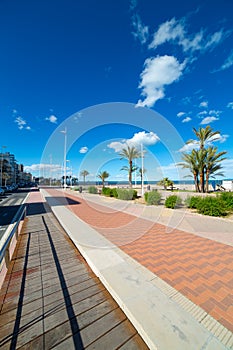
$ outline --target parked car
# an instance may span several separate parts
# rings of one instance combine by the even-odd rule
[[[3,190],[0,186],[0,194],[1,196],[5,194],[4,188]]]

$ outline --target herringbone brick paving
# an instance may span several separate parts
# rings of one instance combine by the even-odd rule
[[[203,308],[208,313],[231,331],[233,331],[233,247],[191,234],[174,228],[170,233],[166,233],[166,226],[140,218],[96,204],[90,203],[82,198],[73,196],[66,193],[66,197],[72,199],[73,203],[68,206],[74,213],[119,247],[129,255],[169,284],[196,304]],[[61,192],[53,191],[49,192],[57,197],[61,196]]]

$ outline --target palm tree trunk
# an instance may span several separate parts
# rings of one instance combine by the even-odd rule
[[[129,164],[129,185],[131,189],[132,187],[132,161],[130,161]]]
[[[206,189],[205,187],[206,192],[209,192],[209,172],[207,169],[206,174]]]
[[[204,193],[204,173],[205,172],[201,171],[200,176],[200,192]]]

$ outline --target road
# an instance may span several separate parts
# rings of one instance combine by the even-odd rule
[[[31,189],[18,189],[18,191],[14,193],[10,193],[5,195],[7,196],[0,197],[0,239],[1,239],[5,232],[9,224],[11,224],[14,217],[18,210],[19,210],[20,206],[30,190]]]

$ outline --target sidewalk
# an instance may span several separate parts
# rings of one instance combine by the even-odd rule
[[[100,278],[133,323],[151,349],[213,349],[229,349],[233,347],[233,340],[232,327],[233,323],[232,292],[233,274],[232,267],[233,247],[228,242],[230,235],[226,235],[228,244],[224,244],[192,234],[179,229],[167,230],[166,226],[147,219],[142,214],[142,206],[114,201],[97,196],[95,201],[90,201],[91,196],[73,194],[68,191],[64,192],[55,190],[43,190],[46,198],[65,229],[79,249],[93,270]]]
[[[59,349],[122,349],[132,349],[139,350],[148,348],[119,307],[91,270],[59,224],[39,192],[30,192],[28,201],[27,218],[18,242],[15,253],[2,288],[0,292],[0,349],[22,349],[45,350],[54,348]]]

